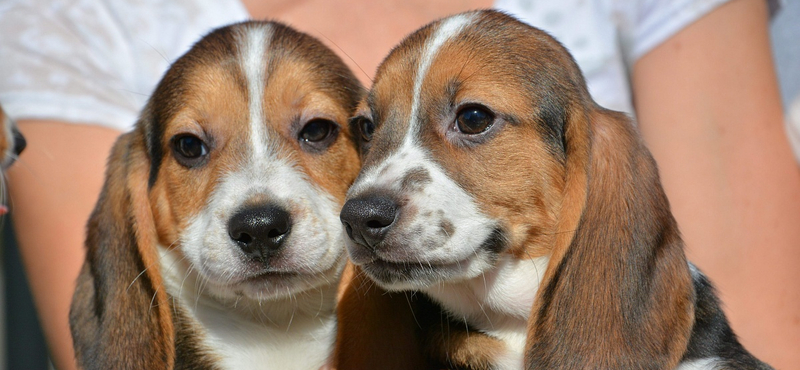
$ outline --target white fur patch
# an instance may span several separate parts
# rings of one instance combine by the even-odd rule
[[[449,18],[441,22],[431,37],[427,40],[420,63],[418,67],[415,79],[409,132],[406,137],[407,141],[416,131],[419,124],[417,119],[419,111],[421,90],[424,80],[431,65],[441,47],[450,39],[456,36],[475,19],[475,14],[461,14]]]
[[[240,64],[246,78],[249,102],[250,124],[250,138],[254,149],[253,156],[257,158],[263,156],[266,150],[265,116],[263,111],[264,91],[266,80],[266,73],[267,59],[266,48],[271,38],[271,28],[263,27],[248,27],[244,33],[239,35],[242,39],[238,40],[241,46]]]
[[[497,360],[498,369],[518,369],[522,368],[527,331],[527,322],[541,282],[549,261],[549,256],[525,260],[520,260],[505,254],[497,263],[495,267],[470,280],[436,285],[424,290],[430,296],[442,304],[457,321],[460,317],[476,329],[501,340],[507,346],[507,352]]]
[[[207,350],[221,358],[220,367],[224,369],[291,369],[317,370],[326,363],[332,350],[336,332],[336,323],[334,311],[336,286],[332,285],[266,302],[256,302],[243,297],[223,303],[206,295],[206,282],[177,251],[158,247],[161,254],[161,269],[168,293],[180,301],[175,303],[184,308],[190,319],[197,323],[194,327],[200,331],[200,337]]]
[[[706,358],[702,359],[681,362],[675,370],[711,370],[718,369],[717,365],[721,362],[719,358]]]

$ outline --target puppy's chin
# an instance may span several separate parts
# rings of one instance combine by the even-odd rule
[[[397,258],[398,251],[403,249],[402,245],[393,245],[387,242],[382,243],[375,248],[371,248],[354,242],[348,238],[347,246],[352,261],[357,265],[373,280],[381,287],[390,291],[423,290],[442,283],[456,283],[474,278],[494,267],[500,254],[505,248],[505,239],[500,229],[495,229],[483,242],[470,247],[462,245],[461,248],[472,250],[470,254],[462,258],[452,255],[445,259],[429,259],[410,251],[402,258]],[[381,251],[392,251],[385,254]]]
[[[336,286],[345,264],[346,259],[343,252],[339,259],[325,270],[317,272],[281,271],[272,271],[268,270],[253,274],[243,274],[238,277],[231,277],[230,281],[221,284],[209,279],[209,293],[221,300],[237,300],[245,297],[255,301],[271,301],[289,298],[311,291],[323,290],[330,286]]]
[[[292,269],[287,267],[277,270],[262,265],[257,269],[251,264],[233,260],[228,269],[211,271],[205,270],[194,263],[178,248],[168,249],[162,248],[162,272],[168,279],[170,294],[198,299],[193,296],[206,296],[224,304],[238,304],[244,299],[257,302],[274,301],[293,298],[306,293],[319,295],[318,291],[323,291],[336,288],[346,262],[346,254],[342,248],[337,251],[338,255],[325,266],[316,266],[314,270],[303,268]]]

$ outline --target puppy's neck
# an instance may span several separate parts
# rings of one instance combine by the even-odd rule
[[[474,278],[462,281],[437,284],[426,289],[425,292],[440,303],[456,320],[464,320],[474,328],[483,331],[497,330],[507,326],[525,327],[534,300],[549,260],[548,256],[521,260],[509,255],[503,255],[492,269]]]
[[[492,269],[477,277],[464,281],[440,284],[427,288],[425,292],[441,304],[454,320],[466,322],[472,330],[477,330],[499,339],[506,344],[507,352],[498,362],[499,368],[521,368],[524,347],[527,336],[527,323],[536,295],[549,261],[549,256],[522,260],[510,255],[503,255]]]
[[[336,333],[335,306],[337,287],[333,284],[319,287],[284,298],[260,301],[245,297],[230,298],[214,297],[207,294],[208,290],[203,288],[204,280],[188,264],[179,251],[159,246],[161,271],[167,291],[173,299],[173,304],[187,313],[189,322],[182,325],[190,325],[207,350],[218,358],[220,367],[224,369],[243,369],[248,368],[271,369],[318,369],[329,361]]]

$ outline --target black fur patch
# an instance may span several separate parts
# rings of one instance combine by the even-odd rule
[[[696,293],[695,298],[695,321],[687,351],[683,358],[683,361],[695,360],[712,357],[719,357],[722,361],[721,368],[732,369],[743,369],[768,370],[772,368],[754,357],[739,343],[722,310],[714,289],[710,282],[703,274],[699,272],[692,277]]]

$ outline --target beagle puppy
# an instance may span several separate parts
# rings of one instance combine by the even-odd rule
[[[343,232],[338,216],[346,191],[361,166],[347,123],[364,89],[338,56],[314,38],[278,23],[251,21],[216,29],[198,42],[166,72],[141,114],[134,130],[120,137],[113,148],[101,196],[88,224],[87,255],[78,280],[69,316],[78,365],[87,369],[317,369],[328,363],[336,333],[335,305],[338,281],[346,261]]]
[[[4,171],[10,167],[17,159],[26,146],[26,141],[24,137],[19,131],[14,121],[9,118],[0,105],[0,177],[4,176]],[[0,183],[1,188],[0,191],[0,216],[5,215],[8,211],[8,207],[5,203],[6,194],[4,178]]]
[[[361,138],[362,170],[349,192],[340,216],[349,238],[346,248],[358,271],[340,303],[340,332],[337,353],[338,369],[718,369],[769,369],[741,346],[730,328],[706,277],[686,261],[678,229],[661,186],[656,166],[629,116],[601,108],[591,99],[579,68],[564,47],[547,34],[496,11],[475,11],[452,16],[421,28],[395,47],[378,69],[373,86],[350,122]]]

